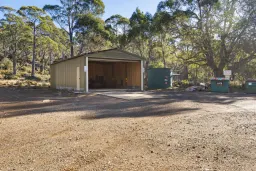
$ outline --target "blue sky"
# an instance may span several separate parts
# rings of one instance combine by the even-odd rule
[[[138,6],[142,11],[147,12],[154,14],[156,11],[157,6],[160,1],[161,0],[102,0],[105,4],[106,8],[105,9],[105,13],[103,17],[105,19],[109,17],[114,14],[120,14],[125,17],[129,18]],[[35,6],[42,7],[46,4],[56,4],[60,1],[58,0],[0,0],[0,6],[10,6],[13,8],[17,9],[21,7],[22,6]]]

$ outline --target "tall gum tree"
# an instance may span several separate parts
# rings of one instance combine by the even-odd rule
[[[78,16],[87,14],[100,15],[104,13],[105,6],[103,2],[100,0],[60,0],[60,5],[45,5],[43,9],[49,13],[52,17],[54,21],[58,23],[59,26],[67,32],[69,36],[70,50],[70,57],[74,57],[74,42],[75,30],[76,24],[79,18]]]
[[[4,37],[5,42],[3,43],[4,57],[6,55],[10,58],[12,59],[13,65],[13,75],[16,75],[17,71],[17,64],[18,56],[19,58],[21,52],[20,49],[21,44],[23,44],[25,40],[30,38],[30,30],[29,26],[24,23],[21,17],[16,14],[16,10],[10,7],[4,6],[0,6],[0,11],[4,13],[4,18],[0,20],[1,28],[3,29],[3,33],[5,33],[5,39]]]
[[[110,31],[112,34],[113,39],[112,41],[115,47],[117,47],[121,49],[125,49],[125,48],[128,44],[128,35],[130,28],[130,23],[129,19],[122,16],[118,14],[114,15],[112,15],[112,16],[105,20],[106,26]]]
[[[146,65],[149,65],[151,59],[153,55],[153,48],[154,46],[153,41],[154,35],[152,26],[153,21],[153,17],[150,13],[146,13],[142,12],[139,8],[137,8],[130,18],[130,25],[131,29],[129,31],[128,37],[131,43],[130,44],[130,45],[134,44],[134,48],[135,52],[139,52],[137,53],[142,57],[146,59]]]
[[[256,13],[254,0],[184,0],[182,1],[174,0],[161,1],[158,7],[160,11],[168,12],[170,16],[178,18],[181,16],[187,16],[188,20],[184,20],[184,22],[179,22],[178,27],[183,29],[185,34],[181,35],[181,39],[189,38],[191,42],[193,42],[198,51],[202,52],[204,59],[213,72],[215,77],[223,77],[223,69],[232,68],[237,64],[241,65],[255,58],[256,49],[254,44],[255,40],[255,13]],[[171,22],[176,22],[172,20]]]
[[[85,14],[84,15],[80,15],[79,14],[75,29],[76,33],[77,41],[78,42],[80,47],[79,50],[79,55],[83,53],[93,52],[94,51],[103,50],[104,47],[107,47],[107,40],[109,39],[110,35],[109,31],[106,29],[104,20],[92,14]]]
[[[37,30],[37,26],[38,26],[45,15],[45,13],[42,9],[35,6],[22,6],[18,11],[19,14],[24,17],[25,21],[33,28],[33,48],[32,65],[32,69],[31,76],[34,77],[35,75],[35,70],[36,52],[36,42]]]

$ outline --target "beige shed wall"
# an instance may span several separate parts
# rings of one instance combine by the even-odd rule
[[[85,77],[84,68],[84,57],[80,57],[78,58],[77,58],[52,65],[51,66],[51,86],[52,88],[61,89],[76,89],[77,87],[77,67],[80,67],[80,89],[83,90],[84,90]]]

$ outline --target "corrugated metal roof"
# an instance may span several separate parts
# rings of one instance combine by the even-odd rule
[[[139,56],[119,49],[109,49],[107,50],[99,51],[95,52],[82,54],[78,56],[76,56],[72,58],[67,59],[59,61],[53,63],[53,65],[59,63],[70,60],[81,57],[97,58],[102,59],[112,59],[125,60],[136,61],[140,61],[144,59]]]

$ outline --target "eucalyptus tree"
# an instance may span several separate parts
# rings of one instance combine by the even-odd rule
[[[4,56],[6,57],[6,54],[12,60],[13,64],[13,75],[16,75],[17,71],[17,61],[19,56],[21,56],[22,51],[21,49],[25,42],[26,46],[29,46],[31,35],[31,31],[30,27],[23,22],[22,17],[16,15],[16,10],[10,7],[2,6],[0,9],[4,14],[4,18],[0,20],[2,31],[3,29],[2,35],[4,35],[1,40],[3,43]]]
[[[100,0],[60,0],[60,5],[45,5],[43,9],[49,13],[52,16],[53,20],[57,22],[59,26],[67,32],[69,36],[70,50],[70,56],[73,57],[74,55],[74,43],[75,29],[78,18],[79,18],[78,15],[83,15],[87,14],[100,15],[104,13],[104,7],[105,9],[104,3]]]
[[[16,10],[10,7],[6,6],[2,6],[0,7],[0,11],[3,15],[3,17],[0,21],[1,31],[0,33],[2,46],[2,52],[1,52],[4,57],[6,57],[8,52],[8,39],[9,41],[8,36],[9,36],[8,33],[10,33],[11,26],[10,28],[9,26],[14,23],[8,19],[14,18],[13,17],[14,13],[15,15]]]
[[[130,19],[130,25],[131,29],[129,31],[130,46],[132,46],[132,51],[136,53],[137,52],[141,57],[146,58],[147,64],[148,65],[149,64],[153,54],[154,43],[153,42],[154,35],[152,25],[153,20],[153,16],[149,13],[145,13],[145,15],[138,7],[135,12],[132,15]]]
[[[194,46],[203,54],[202,56],[206,63],[213,71],[215,76],[223,76],[223,69],[228,68],[233,68],[239,64],[246,63],[255,58],[255,19],[256,13],[254,0],[187,0],[179,1],[167,0],[161,2],[159,5],[159,11],[164,11],[179,21],[178,28],[183,30],[182,39],[190,39],[191,42],[194,42]],[[183,22],[178,19],[185,16],[188,17]]]
[[[38,37],[37,44],[38,48],[37,49],[38,58],[39,56],[41,58],[37,59],[41,62],[41,66],[40,70],[43,74],[45,70],[47,65],[51,64],[54,60],[55,57],[61,56],[62,51],[66,51],[65,47],[64,49],[66,43],[68,43],[66,39],[68,35],[66,34],[63,35],[61,29],[55,26],[54,22],[52,21],[51,17],[47,16],[42,19],[40,24],[38,26],[38,32],[40,33]]]
[[[174,33],[174,28],[172,24],[172,23],[169,22],[170,18],[169,15],[164,12],[158,12],[154,15],[153,22],[153,30],[155,37],[156,45],[156,49],[158,56],[162,59],[163,65],[166,69],[167,65],[167,61],[168,59],[171,60],[172,63],[173,61],[174,60],[169,58],[176,56],[174,54],[175,47],[174,49],[174,47],[176,35]]]
[[[45,13],[42,9],[35,6],[22,6],[19,10],[18,12],[32,28],[33,30],[33,50],[32,65],[32,69],[31,76],[34,77],[35,75],[35,70],[36,52],[36,42],[37,30],[37,26],[41,23],[44,18],[46,14]]]
[[[129,19],[122,16],[118,14],[117,15],[113,15],[106,20],[105,21],[107,29],[112,33],[113,37],[112,36],[112,41],[115,47],[117,47],[123,49],[127,46],[129,42],[128,41],[128,35],[130,28],[130,23]]]
[[[37,39],[37,43],[40,48],[37,49],[38,56],[40,56],[40,58],[39,60],[41,64],[40,71],[43,75],[45,73],[46,67],[50,65],[51,58],[53,57],[53,53],[55,55],[57,55],[61,53],[59,49],[58,42],[55,42],[54,40],[47,36],[42,36]]]
[[[79,54],[84,53],[101,50],[105,48],[107,45],[108,40],[110,36],[110,35],[109,31],[105,28],[105,21],[100,18],[92,14],[86,14],[82,15],[79,15],[78,18],[75,29],[76,33],[77,40],[79,43],[80,48],[79,49]]]

